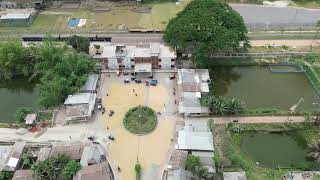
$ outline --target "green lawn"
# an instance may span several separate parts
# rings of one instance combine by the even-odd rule
[[[151,132],[156,128],[157,124],[157,117],[155,111],[148,107],[144,106],[136,106],[138,107],[131,108],[126,114],[123,121],[124,127],[130,132],[136,134],[146,134]]]
[[[57,33],[84,32],[86,33],[92,31],[106,31],[119,30],[120,25],[124,25],[128,28],[139,28],[164,29],[171,18],[173,17],[187,5],[192,0],[186,0],[177,6],[174,2],[152,3],[144,4],[139,6],[152,7],[151,13],[141,13],[133,12],[131,8],[138,7],[133,5],[115,6],[111,8],[111,11],[98,13],[85,9],[79,9],[74,11],[66,12],[58,9],[45,11],[39,14],[35,19],[33,23],[30,27],[0,27],[0,33],[14,34],[19,33]],[[76,18],[87,19],[86,25],[82,27],[73,29],[68,28],[67,24],[69,18]]]

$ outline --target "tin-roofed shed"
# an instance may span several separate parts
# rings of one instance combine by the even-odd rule
[[[99,79],[99,75],[95,74],[90,74],[92,75],[89,75],[84,85],[80,88],[80,92],[86,93],[90,92],[92,93],[96,92],[97,87],[98,85]]]

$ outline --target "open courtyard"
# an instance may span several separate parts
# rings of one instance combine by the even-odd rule
[[[147,86],[143,83],[137,84],[133,82],[126,84],[123,83],[124,76],[117,77],[115,74],[110,74],[110,76],[106,78],[105,82],[107,85],[107,92],[108,96],[103,97],[103,102],[107,113],[105,113],[102,119],[105,128],[115,137],[115,141],[110,144],[110,153],[113,160],[121,169],[120,175],[121,179],[134,179],[135,175],[134,167],[138,159],[142,166],[143,176],[149,174],[156,177],[158,176],[159,169],[166,160],[167,156],[175,130],[175,119],[171,114],[175,113],[174,98],[170,98],[172,95],[172,91],[174,82],[168,78],[168,75],[164,73],[155,74],[155,78],[160,82],[158,86]],[[154,131],[146,135],[141,136],[130,133],[123,125],[123,119],[127,111],[131,108],[139,105],[143,106],[147,106],[151,108],[156,112],[162,114],[158,116],[158,123]],[[110,117],[108,113],[112,109],[115,113]],[[153,173],[154,167],[156,167],[156,173]]]

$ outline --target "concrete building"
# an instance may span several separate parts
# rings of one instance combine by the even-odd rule
[[[179,114],[186,116],[201,115],[210,113],[208,107],[205,107],[201,106],[200,99],[203,95],[207,95],[209,92],[209,86],[210,78],[209,73],[207,69],[179,69],[178,72],[177,82],[178,102],[178,110]]]
[[[99,59],[104,64],[105,68],[112,69],[134,69],[137,64],[143,63],[147,63],[151,65],[152,69],[169,69],[175,67],[176,53],[173,49],[163,44],[157,43],[144,44],[134,45],[127,45],[93,42],[90,46],[90,53],[95,59]],[[99,48],[97,50],[97,44]]]
[[[94,112],[94,110],[96,99],[96,93],[77,93],[79,94],[69,95],[68,97],[65,101],[64,103],[65,107],[65,117],[67,121],[79,120],[83,120],[87,121],[87,118],[90,118]]]
[[[0,147],[0,171],[15,171],[17,167],[19,164],[22,153],[23,154],[25,147],[26,143],[24,142],[17,142],[12,146],[8,146]]]

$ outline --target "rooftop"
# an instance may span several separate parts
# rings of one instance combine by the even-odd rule
[[[88,166],[90,164],[99,164],[101,161],[101,157],[104,153],[103,152],[100,148],[101,147],[95,144],[92,144],[92,145],[84,147],[82,155],[80,162],[81,166],[84,167]]]
[[[37,114],[27,114],[27,116],[25,118],[25,124],[29,125],[32,124],[33,124],[33,123],[36,119],[37,118]]]
[[[67,98],[64,103],[64,105],[73,105],[84,104],[88,104],[94,101],[95,103],[95,99],[96,95],[93,93],[77,93],[79,94],[69,95]]]
[[[206,123],[197,123],[194,125],[190,123],[189,123],[181,130],[179,131],[178,136],[178,141],[177,148],[175,149],[185,150],[189,150],[208,151],[212,151],[214,150],[213,143],[213,139],[212,134],[207,127]]]
[[[112,173],[108,163],[106,162],[98,164],[97,164],[84,167],[80,170],[77,173],[73,178],[73,180],[112,180]]]
[[[17,172],[16,170],[12,179],[13,180],[34,180],[35,178],[33,176],[33,171],[31,170],[17,170]]]
[[[83,146],[81,142],[71,142],[73,143],[67,142],[54,142],[52,148],[50,155],[50,157],[56,157],[61,154],[65,154],[70,157],[70,158],[74,160],[78,160],[81,159],[82,154],[82,150]]]
[[[0,16],[0,20],[9,20],[13,19],[11,20],[24,19],[28,19],[31,15],[31,13],[8,13]]]
[[[91,92],[95,91],[98,83],[99,77],[100,76],[96,74],[92,74],[90,75],[89,75],[84,85],[80,88],[80,92]]]
[[[5,159],[0,165],[0,171],[4,170],[5,171],[13,171],[15,170],[17,166],[24,149],[24,148],[26,144],[25,142],[15,142],[15,143],[11,149],[10,153],[8,154],[7,155]],[[6,152],[7,154],[7,151]]]
[[[37,162],[42,161],[43,161],[49,158],[51,150],[51,148],[41,148],[39,152],[38,153],[37,158]]]

